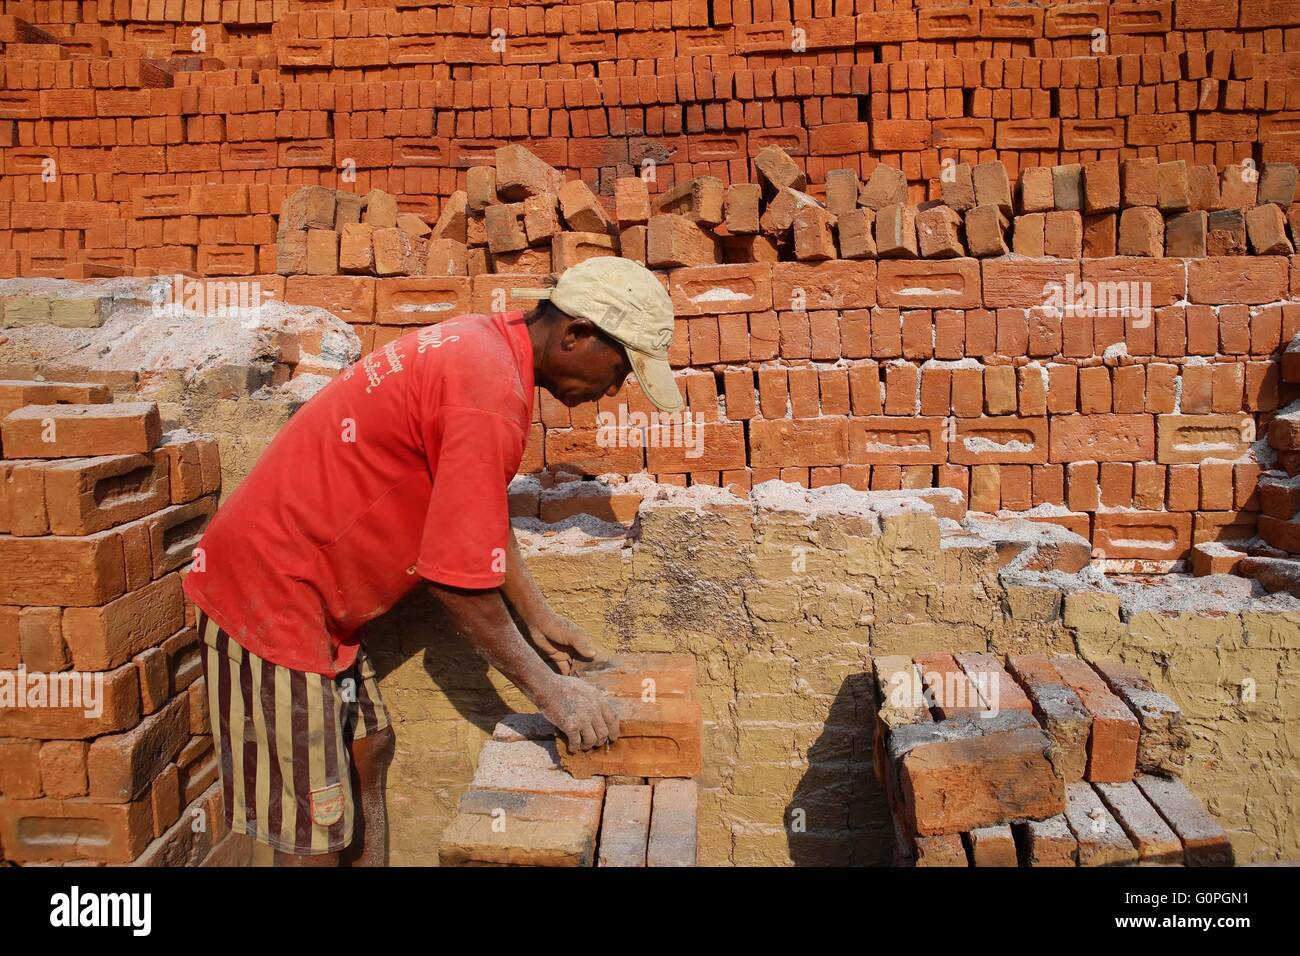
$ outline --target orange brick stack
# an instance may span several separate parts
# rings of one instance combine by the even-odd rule
[[[1069,654],[1000,657],[976,651],[876,658],[873,663],[878,705],[873,744],[878,778],[886,790],[893,814],[898,862],[922,866],[1086,866],[1138,864],[1232,865],[1233,851],[1227,835],[1178,779],[1184,765],[1190,737],[1178,707],[1132,668],[1106,660],[1093,665]]]
[[[0,812],[0,857],[20,863],[198,864],[225,836],[193,608],[183,598],[181,584],[195,544],[214,509],[221,476],[214,442],[180,433],[161,435],[156,404],[112,401],[103,385],[0,381],[0,664]]]
[[[0,145],[6,152],[0,230],[15,234],[0,269],[30,274],[192,268],[219,274],[273,273],[273,239],[265,218],[298,183],[391,192],[404,210],[433,221],[473,167],[506,142],[527,142],[552,165],[610,195],[613,180],[655,162],[657,192],[703,173],[741,183],[760,149],[777,144],[798,157],[819,195],[831,169],[846,166],[865,180],[880,161],[904,171],[912,201],[938,197],[943,161],[1002,161],[1014,181],[1023,168],[1142,156],[1222,167],[1243,161],[1296,161],[1292,112],[1300,107],[1294,29],[1300,18],[1285,0],[1065,3],[1018,7],[956,2],[939,8],[870,0],[605,0],[589,3],[482,3],[439,6],[413,0],[270,0],[101,0],[78,4],[7,0],[0,24]],[[179,195],[179,221],[168,233],[139,217],[137,195],[150,206],[155,188],[244,185],[248,205],[209,211]]]
[[[695,666],[692,658],[660,654],[621,655],[583,670],[582,676],[608,693],[621,721],[619,741],[595,751],[569,753],[555,727],[539,714],[513,714],[501,722],[480,753],[471,789],[461,797],[456,815],[441,837],[440,860],[443,865],[692,866],[696,864],[698,789],[692,777],[700,771],[700,705],[694,700]]]
[[[1272,453],[1271,467],[1260,474],[1257,485],[1257,496],[1259,509],[1258,538],[1247,541],[1205,541],[1194,546],[1191,564],[1195,574],[1233,573],[1255,578],[1270,592],[1283,591],[1300,596],[1300,426],[1300,407],[1293,402],[1276,413],[1268,423],[1266,438]],[[1280,378],[1288,387],[1300,382],[1300,336],[1288,342],[1281,357]]]
[[[1281,0],[927,6],[869,0],[665,1],[424,6],[417,0],[179,0],[7,5],[2,26],[0,276],[184,272],[258,280],[291,303],[324,305],[355,325],[367,352],[440,316],[518,306],[510,294],[588,255],[620,252],[662,269],[681,316],[672,354],[692,414],[703,415],[703,454],[690,455],[652,430],[641,445],[600,443],[600,417],[652,412],[634,385],[593,409],[569,410],[541,396],[524,472],[650,473],[663,482],[748,486],[770,478],[877,489],[955,487],[974,511],[1027,513],[1086,535],[1113,569],[1166,570],[1193,559],[1195,545],[1250,540],[1259,531],[1258,458],[1250,443],[1298,392],[1278,375],[1278,352],[1300,329],[1294,120],[1300,108],[1300,13]],[[1048,286],[1090,295],[1109,286],[1139,290],[1150,311],[1045,308]],[[335,196],[335,219],[286,223],[285,206],[307,186]],[[364,207],[383,196],[384,224],[370,232],[336,213]],[[540,190],[514,173],[541,170]]]

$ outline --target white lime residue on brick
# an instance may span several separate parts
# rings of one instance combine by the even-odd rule
[[[967,357],[957,360],[928,359],[920,365],[922,369],[946,369],[950,370],[965,369],[973,369],[980,370],[985,367],[977,358]]]
[[[455,307],[455,303],[449,302],[432,302],[434,303],[414,304],[405,304],[397,306],[397,311],[408,313],[425,313],[449,311]]]
[[[697,295],[689,297],[689,301],[693,303],[718,302],[749,300],[754,296],[724,287],[715,287]]]
[[[990,453],[995,452],[1018,453],[1030,453],[1036,448],[1033,444],[1014,439],[1003,442],[998,442],[983,436],[964,436],[963,445],[966,450],[975,453]]]
[[[919,443],[909,444],[899,444],[876,441],[870,441],[863,444],[863,450],[875,453],[902,453],[914,451],[918,448],[924,449],[926,446]]]

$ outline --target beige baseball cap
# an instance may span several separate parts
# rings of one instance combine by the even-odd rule
[[[653,404],[663,411],[679,411],[683,403],[667,358],[674,328],[674,311],[669,295],[657,278],[641,264],[621,257],[603,256],[585,260],[564,271],[551,289],[512,289],[514,297],[528,299],[546,299],[568,315],[588,320],[623,345],[641,388]]]

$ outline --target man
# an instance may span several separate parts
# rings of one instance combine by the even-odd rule
[[[478,652],[519,688],[566,736],[574,749],[589,749],[618,737],[617,719],[600,691],[567,673],[570,658],[592,659],[602,652],[587,634],[549,607],[522,560],[509,523],[506,488],[520,465],[532,417],[534,386],[545,388],[569,408],[616,394],[630,370],[655,406],[674,412],[682,403],[666,359],[673,323],[672,303],[656,277],[635,262],[605,256],[567,269],[551,290],[516,290],[517,296],[546,300],[530,313],[462,316],[411,332],[348,369],[299,410],[214,518],[198,546],[184,589],[198,609],[213,730],[229,826],[275,848],[278,865],[383,864],[387,846],[383,783],[395,742],[370,663],[361,646],[362,627],[420,584],[426,585]],[[530,642],[556,664],[556,673],[521,636],[505,606],[507,600],[526,624]]]

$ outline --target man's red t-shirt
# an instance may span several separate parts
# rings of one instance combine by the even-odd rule
[[[293,669],[335,676],[355,662],[362,625],[390,608],[423,579],[470,589],[501,586],[510,531],[506,490],[522,459],[532,416],[533,354],[522,311],[489,316],[466,315],[411,332],[350,367],[307,403],[286,423],[250,474],[221,507],[200,542],[184,590],[239,645],[269,661]]]

